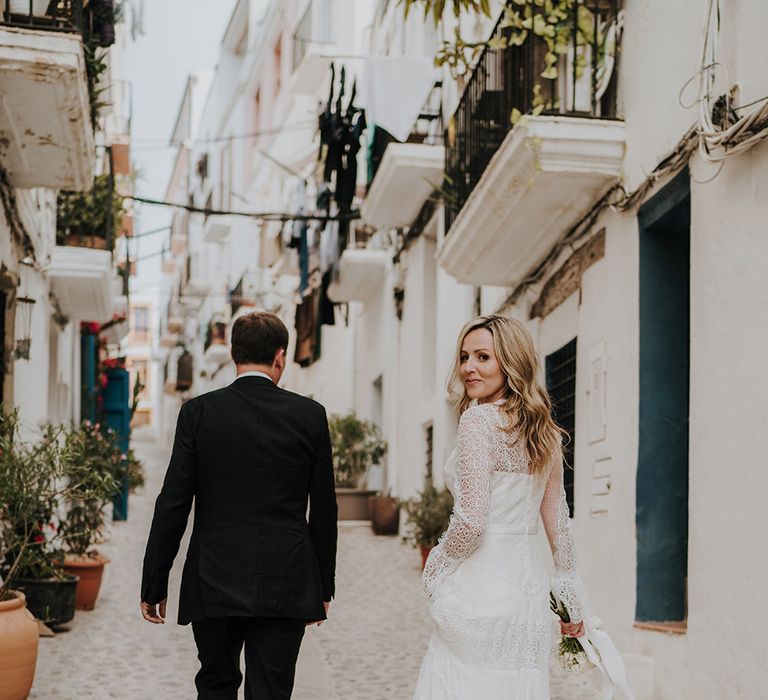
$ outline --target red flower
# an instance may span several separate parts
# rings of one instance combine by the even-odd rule
[[[32,541],[35,543],[40,543],[44,541],[45,540],[44,535],[40,534],[34,536]]]

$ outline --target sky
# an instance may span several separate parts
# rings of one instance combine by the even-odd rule
[[[124,78],[132,83],[133,105],[132,134],[132,163],[140,174],[135,194],[163,200],[173,164],[174,150],[168,146],[188,74],[214,68],[217,62],[220,42],[236,0],[142,0],[129,0],[134,8],[143,4],[143,26],[145,33],[131,40],[129,31],[128,45],[123,60]],[[135,232],[149,231],[170,224],[172,209],[140,204],[137,208]],[[137,291],[156,284],[161,273],[161,256],[138,262],[138,276],[132,279],[132,290]],[[159,251],[168,240],[168,232],[132,240],[131,257],[141,257]]]

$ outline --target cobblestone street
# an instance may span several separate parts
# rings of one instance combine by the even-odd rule
[[[78,612],[68,631],[41,640],[36,678],[30,700],[85,700],[113,698],[187,700],[195,697],[193,680],[198,662],[190,628],[175,625],[178,584],[186,541],[172,573],[168,621],[164,626],[152,626],[141,619],[138,607],[141,561],[155,496],[160,488],[168,453],[151,442],[136,442],[136,447],[147,466],[147,486],[131,498],[128,522],[114,524],[102,549],[111,558],[95,612]],[[337,584],[338,602],[333,603],[329,621],[321,627],[309,628],[302,648],[294,697],[300,700],[383,700],[410,698],[431,627],[421,589],[418,553],[397,538],[375,538],[366,523],[341,524]],[[554,676],[552,696],[554,700],[587,700],[598,696],[578,678]]]

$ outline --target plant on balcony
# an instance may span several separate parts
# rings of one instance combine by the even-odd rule
[[[504,13],[493,34],[487,41],[471,42],[465,41],[457,23],[453,41],[443,41],[434,60],[437,66],[447,65],[455,77],[468,72],[483,48],[502,50],[512,46],[522,46],[530,37],[534,37],[546,46],[540,78],[547,81],[557,81],[559,74],[558,64],[561,57],[571,52],[575,62],[575,78],[579,79],[588,65],[589,49],[597,48],[597,66],[604,67],[608,56],[614,57],[616,50],[615,24],[609,25],[595,17],[594,11],[580,0],[509,0],[504,9]],[[431,14],[435,24],[439,23],[445,10],[446,0],[403,0],[406,16],[411,8],[418,5],[423,6],[426,17]],[[458,18],[464,11],[491,17],[490,4],[484,0],[451,0],[453,14]],[[540,114],[545,110],[558,108],[557,102],[544,96],[548,92],[538,81],[533,87],[532,115]],[[512,123],[516,123],[522,116],[520,109],[514,108],[510,116]]]
[[[93,19],[93,30],[98,40],[98,45],[102,47],[108,47],[115,43],[115,25],[119,23],[123,18],[123,4],[114,0],[94,0],[91,4],[91,11]]]
[[[109,104],[100,97],[110,88],[107,86],[100,86],[103,74],[108,70],[107,51],[99,51],[99,45],[95,38],[91,37],[83,46],[90,105],[90,112],[92,127],[95,133],[98,126],[98,120],[101,109]]]
[[[108,174],[95,176],[93,188],[87,192],[75,192],[63,191],[59,193],[57,201],[57,244],[62,245],[80,245],[85,247],[106,248],[108,240],[114,240],[117,234],[123,209],[123,198],[112,188]]]

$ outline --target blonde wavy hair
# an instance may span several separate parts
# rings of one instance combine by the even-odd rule
[[[496,315],[486,315],[477,317],[465,325],[459,334],[454,362],[448,381],[448,390],[460,416],[468,407],[472,400],[467,395],[465,386],[460,376],[462,346],[467,335],[475,330],[486,329],[492,334],[494,354],[507,381],[501,408],[507,419],[505,429],[509,432],[516,432],[524,447],[531,462],[531,472],[543,476],[561,453],[561,442],[568,437],[566,432],[553,421],[551,401],[546,390],[539,381],[540,366],[531,336],[526,327],[517,319]]]

